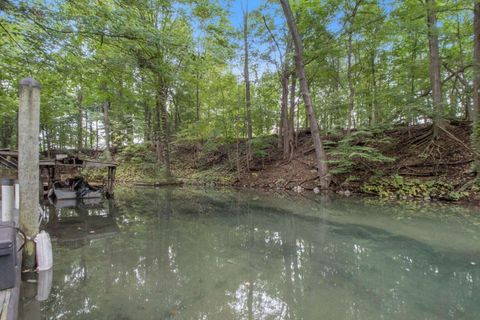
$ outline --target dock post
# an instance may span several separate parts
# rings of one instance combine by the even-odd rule
[[[2,204],[1,221],[13,221],[14,196],[14,191],[13,180],[4,178],[5,179],[1,179],[1,184]]]
[[[107,198],[110,194],[111,188],[111,167],[108,167],[107,178]]]
[[[109,165],[108,169],[107,184],[106,189],[106,194],[107,198],[113,198],[114,196],[114,192],[115,174],[116,168],[114,167],[110,167]]]
[[[23,252],[23,269],[33,269],[35,266],[35,244],[33,239],[39,232],[38,214],[39,200],[39,129],[40,107],[40,83],[32,78],[24,78],[20,82],[18,133],[18,142],[19,152],[18,171],[20,198],[20,227],[29,239],[25,244]]]

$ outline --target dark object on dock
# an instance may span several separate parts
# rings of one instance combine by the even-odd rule
[[[16,271],[17,263],[16,234],[16,230],[13,222],[0,222],[0,286],[0,290],[12,288],[16,285]]]
[[[75,199],[79,198],[81,199],[98,198],[102,197],[103,192],[102,188],[93,187],[88,184],[83,178],[76,178],[72,179],[68,179],[64,182],[55,182],[52,187],[49,191],[48,196],[50,197],[54,197],[58,200]]]

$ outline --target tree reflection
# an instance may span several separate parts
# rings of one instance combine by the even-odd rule
[[[54,280],[51,298],[42,305],[42,316],[46,318],[107,319],[368,319],[472,318],[480,312],[480,274],[478,264],[478,250],[453,250],[449,247],[427,243],[371,225],[336,220],[332,215],[340,209],[352,215],[365,208],[365,204],[339,202],[322,199],[314,203],[306,200],[297,203],[298,209],[293,212],[262,199],[254,200],[249,194],[182,188],[117,192],[116,204],[108,206],[107,218],[112,219],[119,230],[113,236],[88,238],[80,246],[58,239],[55,243],[55,261]],[[405,228],[397,219],[390,219],[391,228]],[[434,232],[443,227],[432,223],[425,232]],[[297,213],[312,210],[310,216]],[[92,210],[86,216],[96,215]]]

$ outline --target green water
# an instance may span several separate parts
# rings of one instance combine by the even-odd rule
[[[51,209],[48,229],[53,237],[54,257],[53,282],[49,298],[41,303],[35,300],[35,284],[25,284],[20,313],[26,319],[333,319],[480,319],[480,218],[476,217],[475,210],[455,206],[381,203],[370,200],[336,199],[321,196],[297,197],[282,195],[265,195],[249,192],[202,190],[189,188],[154,190],[117,190],[115,203],[105,202],[99,205],[82,205],[78,208]]]

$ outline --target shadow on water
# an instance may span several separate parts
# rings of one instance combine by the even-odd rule
[[[102,202],[98,204],[78,204],[73,208],[59,204],[49,208],[50,220],[46,227],[54,241],[54,264],[52,290],[47,301],[33,303],[35,290],[28,283],[23,298],[23,314],[29,317],[60,319],[383,319],[475,319],[480,312],[479,230],[476,218],[445,208],[424,207],[425,215],[419,216],[404,206],[383,207],[359,201],[322,198],[306,199],[266,196],[245,192],[177,188],[156,190],[118,190],[115,202]]]

